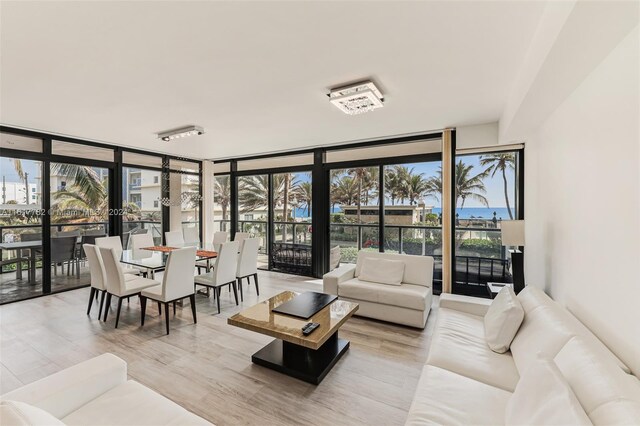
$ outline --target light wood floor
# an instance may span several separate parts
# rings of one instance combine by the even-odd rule
[[[0,394],[105,352],[114,353],[128,362],[128,375],[217,425],[236,424],[270,425],[274,424],[348,424],[393,425],[404,423],[426,357],[437,309],[432,310],[425,331],[359,318],[352,318],[341,328],[340,335],[351,341],[350,349],[319,386],[314,386],[250,363],[251,355],[273,339],[262,335],[226,325],[227,318],[245,307],[285,290],[301,291],[321,289],[321,280],[261,271],[259,299],[253,287],[245,291],[245,302],[237,307],[226,288],[222,295],[222,314],[218,315],[214,301],[202,296],[197,297],[198,325],[193,325],[190,308],[180,309],[171,320],[171,335],[165,336],[164,322],[154,306],[148,307],[146,325],[141,329],[139,302],[132,299],[128,307],[125,302],[118,330],[114,329],[114,307],[106,324],[98,320],[96,306],[89,317],[85,315],[89,289],[82,289],[0,307]]]

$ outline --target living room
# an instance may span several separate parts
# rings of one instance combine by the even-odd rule
[[[0,424],[377,424],[640,424],[640,338],[636,265],[640,259],[640,3],[636,1],[260,2],[0,2],[0,172],[2,180],[0,227]]]

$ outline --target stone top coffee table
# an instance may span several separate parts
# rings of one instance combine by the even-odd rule
[[[335,300],[308,319],[304,319],[272,312],[272,309],[296,297],[298,293],[285,291],[237,314],[228,319],[228,324],[277,338],[253,355],[252,362],[313,384],[319,384],[339,359],[349,349],[349,341],[338,338],[338,330],[358,309],[358,304],[339,300]],[[302,335],[301,327],[310,322],[320,323],[319,327],[307,336]]]

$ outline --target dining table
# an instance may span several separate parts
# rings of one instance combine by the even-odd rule
[[[169,246],[155,246],[123,250],[120,262],[148,272],[150,278],[154,278],[155,273],[165,270],[170,251],[180,248],[191,246],[195,246],[197,248],[195,261],[205,261],[207,271],[211,270],[211,260],[217,258],[217,251],[212,243],[185,243],[183,244],[176,244]]]

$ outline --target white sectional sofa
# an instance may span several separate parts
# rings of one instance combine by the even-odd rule
[[[127,380],[127,365],[125,361],[111,354],[107,353],[66,369],[1,396],[0,401],[0,415],[3,424],[10,425],[112,425],[211,425],[211,423],[188,411],[177,404],[139,383],[132,380]]]
[[[527,389],[531,382],[519,379],[543,356],[553,361],[577,398],[579,410],[584,410],[590,422],[596,425],[640,424],[640,380],[581,323],[567,311],[537,288],[527,287],[517,297],[525,312],[523,322],[511,344],[510,350],[501,354],[492,351],[485,342],[483,317],[492,301],[443,293],[440,298],[440,306],[427,362],[423,369],[406,424],[489,425],[508,424],[507,408],[516,388],[519,394],[530,393],[532,399],[545,397],[535,389]],[[545,413],[548,423],[553,423],[553,411]],[[549,409],[549,405],[533,408],[541,410]],[[528,407],[514,407],[524,410]]]
[[[353,301],[359,304],[357,315],[424,329],[431,308],[432,298],[433,267],[434,263],[433,257],[359,251],[356,264],[345,264],[323,276],[323,293],[338,295],[341,300]],[[360,280],[363,262],[366,258],[394,260],[404,262],[404,275],[400,285],[392,285]]]

